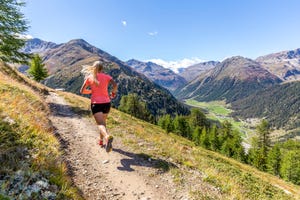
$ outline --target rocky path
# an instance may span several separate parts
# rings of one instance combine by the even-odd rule
[[[108,153],[97,144],[98,136],[98,131],[94,122],[89,120],[74,113],[72,111],[64,99],[52,91],[47,97],[47,102],[51,109],[51,114],[50,119],[55,129],[55,133],[61,143],[64,153],[64,159],[68,165],[73,182],[81,191],[84,198],[94,200],[107,199],[111,200],[120,199],[128,200],[143,199],[147,200],[180,199],[186,199],[183,197],[177,197],[171,194],[171,187],[167,186],[168,180],[163,183],[161,178],[156,179],[149,176],[151,173],[155,173],[154,166],[151,167],[151,160],[147,160],[139,158],[133,153],[125,150],[117,138],[114,141],[113,151]]]

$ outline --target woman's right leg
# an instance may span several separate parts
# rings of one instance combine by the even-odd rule
[[[109,133],[107,131],[106,127],[106,123],[107,115],[109,114],[105,114],[101,112],[97,112],[99,113],[95,113],[94,116],[97,123],[98,127],[100,130],[100,135],[101,133],[106,140],[106,147],[105,145],[106,152],[108,152],[112,151],[112,147],[113,137],[109,135]],[[100,137],[101,139],[101,136]]]
[[[109,136],[109,135],[106,128],[106,124],[107,114],[105,114],[101,112],[98,112],[94,114],[94,117],[98,127],[100,131],[100,139],[104,137],[105,138],[107,139]]]

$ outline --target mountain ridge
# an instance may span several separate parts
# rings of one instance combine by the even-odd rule
[[[187,83],[187,81],[182,77],[171,70],[163,67],[159,65],[152,62],[144,62],[133,59],[126,61],[126,65],[127,64],[139,72],[143,74],[156,83],[161,86],[168,89],[168,90],[172,92],[173,91],[177,88]]]
[[[182,68],[182,70],[180,70],[179,75],[180,75],[186,79],[189,83],[191,81],[201,74],[204,73],[209,70],[213,68],[219,63],[221,63],[218,61],[206,61],[208,62],[203,62],[196,64],[190,66],[186,68]]]
[[[255,60],[260,63],[263,67],[279,77],[284,81],[291,81],[300,80],[300,48],[293,50],[283,51],[276,53],[269,54],[264,56],[260,56]]]
[[[193,98],[200,101],[223,100],[225,99],[228,103],[244,97],[248,95],[256,90],[268,87],[274,84],[278,84],[282,81],[276,76],[271,73],[267,70],[262,67],[259,63],[254,61],[250,59],[239,56],[235,56],[227,59],[218,64],[213,68],[205,73],[202,74],[192,81],[187,85],[175,91],[175,97],[182,99],[189,98]]]

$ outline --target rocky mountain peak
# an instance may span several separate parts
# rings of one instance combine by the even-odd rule
[[[256,60],[258,62],[266,69],[272,73],[276,75],[284,81],[295,81],[300,80],[300,48],[297,49],[288,51],[284,51],[276,53],[274,53],[263,56],[258,57]]]
[[[59,45],[52,42],[47,42],[37,38],[34,38],[27,41],[25,46],[21,49],[22,52],[29,53],[43,53],[48,50],[54,48]]]

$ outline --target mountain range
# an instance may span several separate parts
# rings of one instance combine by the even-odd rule
[[[259,89],[265,88],[272,85],[277,84],[281,82],[280,78],[274,75],[267,70],[262,67],[259,63],[249,59],[239,56],[229,58],[218,64],[213,68],[205,73],[203,73],[195,79],[188,84],[183,87],[176,90],[175,93],[176,97],[180,99],[188,99],[192,98],[201,101],[226,100],[227,102],[231,102],[247,96],[253,92]]]
[[[163,114],[186,114],[190,112],[184,105],[175,99],[169,91],[150,80],[144,75],[134,70],[124,62],[111,55],[104,51],[93,46],[81,39],[72,40],[66,43],[55,45],[51,43],[45,42],[39,39],[28,40],[24,49],[29,53],[38,53],[42,58],[45,65],[49,72],[50,76],[44,81],[45,85],[54,88],[63,88],[64,90],[78,94],[84,79],[84,75],[81,73],[83,66],[92,64],[96,60],[103,60],[107,63],[112,63],[105,66],[105,72],[109,73],[117,82],[119,86],[118,90],[118,94],[116,98],[113,102],[114,106],[118,106],[122,96],[131,93],[137,93],[141,99],[146,102],[151,113],[156,116]]]
[[[78,93],[85,75],[81,74],[82,66],[89,65],[96,60],[104,60],[114,64],[107,66],[106,72],[110,74],[118,81],[120,94],[114,102],[116,106],[119,104],[121,96],[131,93],[137,93],[143,101],[147,102],[149,108],[154,115],[169,114],[181,114],[188,113],[188,109],[174,98],[173,95],[180,101],[187,99],[194,99],[198,101],[207,101],[224,100],[231,105],[234,111],[232,115],[244,118],[269,118],[273,126],[278,128],[283,127],[290,129],[297,127],[300,117],[290,110],[299,104],[299,98],[294,98],[298,93],[291,93],[288,91],[297,91],[300,78],[299,74],[300,70],[300,49],[279,52],[259,57],[255,60],[236,55],[221,62],[215,61],[204,62],[194,65],[182,70],[177,74],[154,63],[150,62],[144,62],[133,59],[124,62],[102,50],[91,45],[82,39],[72,40],[63,44],[57,44],[50,42],[46,42],[39,39],[34,39],[28,41],[23,51],[30,53],[38,53],[43,57],[43,61],[50,72],[51,76],[46,79],[45,84],[54,88],[63,88],[68,91]],[[277,109],[282,102],[287,109]],[[292,95],[280,101],[286,93]],[[276,116],[272,115],[277,108]],[[291,81],[295,83],[285,85]],[[260,100],[264,97],[264,101]]]
[[[169,91],[173,91],[179,87],[183,86],[183,85],[187,84],[187,83],[186,79],[172,71],[172,70],[165,68],[159,65],[152,62],[144,62],[133,59],[126,61],[126,64],[137,70],[139,72],[143,74],[156,83],[161,86],[169,90]]]

